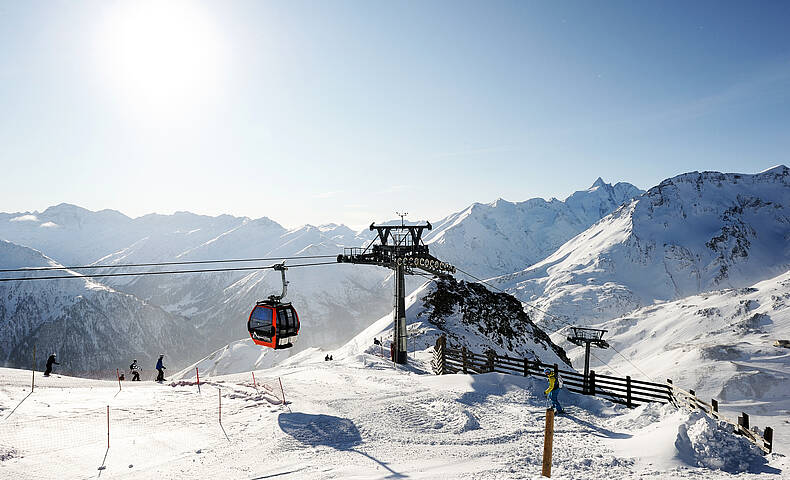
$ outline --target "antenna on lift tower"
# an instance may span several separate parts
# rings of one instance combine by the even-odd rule
[[[396,214],[397,215],[401,217],[401,227],[405,227],[404,220],[405,216],[409,215],[408,214],[408,212],[395,212]]]
[[[392,360],[396,363],[403,364],[407,363],[405,295],[404,274],[415,274],[415,269],[419,269],[434,275],[447,275],[455,272],[455,267],[431,255],[427,246],[422,240],[423,231],[433,229],[430,223],[406,226],[404,219],[406,212],[396,213],[401,217],[401,225],[376,225],[372,223],[369,227],[371,231],[377,231],[377,237],[366,247],[345,248],[343,254],[337,256],[338,263],[368,264],[392,269],[395,274],[394,310],[395,314],[392,348]]]

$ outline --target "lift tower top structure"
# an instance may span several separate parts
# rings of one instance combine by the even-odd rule
[[[338,263],[369,264],[392,269],[395,275],[394,296],[394,319],[392,361],[404,365],[407,361],[405,295],[404,275],[415,274],[415,268],[436,275],[446,275],[455,272],[455,267],[438,259],[430,254],[428,246],[422,242],[422,232],[433,229],[430,223],[410,225],[406,225],[403,218],[406,214],[400,214],[401,218],[401,225],[377,225],[373,222],[369,228],[377,233],[376,238],[366,247],[345,248],[343,254],[337,256]]]
[[[590,367],[589,369],[590,357],[590,353],[591,345],[601,348],[608,348],[609,344],[602,337],[607,330],[579,327],[571,327],[572,334],[567,337],[567,340],[577,345],[585,347],[584,385],[584,391],[587,392],[590,390],[589,379]]]

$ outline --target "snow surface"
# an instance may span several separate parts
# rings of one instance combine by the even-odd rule
[[[614,349],[595,349],[592,363],[595,370],[600,373],[637,374],[637,368],[646,377],[661,381],[670,377],[675,385],[686,390],[693,389],[702,399],[717,398],[721,411],[734,420],[743,410],[751,416],[751,425],[774,427],[777,451],[790,455],[790,349],[773,346],[776,339],[790,339],[790,271],[746,288],[721,290],[645,307],[622,317],[594,326],[608,330],[606,337]],[[575,366],[583,362],[583,349],[564,343]]]
[[[0,368],[0,478],[29,479],[114,478],[157,479],[220,478],[381,479],[385,478],[458,479],[540,478],[545,406],[544,380],[499,374],[434,376],[425,373],[429,356],[420,353],[408,368],[395,367],[372,346],[362,353],[336,351],[332,362],[324,362],[322,352],[303,352],[275,368],[255,371],[257,385],[252,384],[252,373],[202,377],[200,391],[192,381],[124,383],[120,391],[116,382],[61,377],[37,378],[36,391],[30,395],[30,372]],[[726,450],[741,457],[727,460],[748,464],[750,472],[736,475],[683,459],[714,458],[710,455],[689,456],[690,452],[704,452],[710,428],[695,433],[692,413],[658,411],[650,404],[632,412],[597,399],[565,393],[562,399],[569,413],[556,418],[552,477],[565,479],[644,478],[678,478],[749,479],[781,477],[790,466],[785,456],[769,455],[763,465],[751,450]],[[738,441],[721,432],[709,445],[734,445]],[[678,439],[682,428],[692,440],[688,449]],[[650,435],[650,449],[642,433],[660,431],[667,435]],[[222,424],[218,422],[220,394],[222,405]],[[281,379],[287,404],[282,406]],[[107,416],[108,405],[110,430],[108,449]]]

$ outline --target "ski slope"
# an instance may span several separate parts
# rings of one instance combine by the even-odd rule
[[[545,417],[544,380],[497,374],[432,376],[426,372],[429,351],[421,352],[409,367],[395,367],[372,347],[358,353],[336,351],[334,362],[324,362],[322,352],[304,351],[275,368],[255,371],[257,382],[273,388],[253,385],[251,372],[204,378],[200,393],[192,381],[124,383],[121,392],[116,382],[60,377],[38,378],[35,392],[30,395],[30,372],[0,368],[0,478],[29,479],[113,478],[156,479],[224,478],[374,479],[395,478],[434,479],[510,479],[539,478]],[[726,478],[755,479],[790,471],[786,456],[759,457],[734,436],[715,437],[703,419],[652,404],[632,411],[592,398],[565,394],[568,415],[557,418],[555,429],[553,477],[569,479],[614,478]],[[699,461],[711,465],[747,466],[753,472],[736,474],[691,464]],[[287,405],[281,405],[278,378],[282,380]],[[218,422],[220,393],[222,397],[222,424]],[[679,443],[678,428],[688,433]],[[109,449],[107,433],[107,406],[109,410]],[[711,445],[728,457],[717,456]]]
[[[746,288],[728,289],[691,296],[676,301],[660,303],[634,311],[628,315],[594,326],[607,330],[606,339],[615,348],[594,350],[593,368],[599,373],[620,374],[641,371],[643,377],[661,381],[669,377],[681,388],[694,390],[702,399],[718,398],[720,411],[735,420],[742,410],[750,415],[752,425],[773,427],[778,451],[790,455],[790,349],[774,346],[775,340],[790,338],[790,271]],[[574,365],[583,365],[584,349],[565,342]]]

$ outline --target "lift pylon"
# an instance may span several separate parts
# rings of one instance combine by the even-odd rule
[[[428,246],[423,243],[422,238],[423,231],[433,229],[430,223],[411,225],[406,225],[402,216],[400,225],[377,225],[373,222],[369,228],[377,233],[376,238],[366,247],[345,248],[343,254],[337,256],[338,263],[368,264],[393,269],[395,279],[394,296],[393,361],[404,365],[407,361],[405,295],[405,275],[414,273],[415,268],[436,275],[444,275],[455,273],[455,267],[438,259],[430,254]]]
[[[591,345],[601,348],[608,348],[609,344],[602,337],[607,330],[596,329],[580,327],[571,327],[572,335],[567,336],[567,340],[579,346],[585,346],[584,383],[584,391],[588,393],[590,389],[589,382],[589,363]]]

